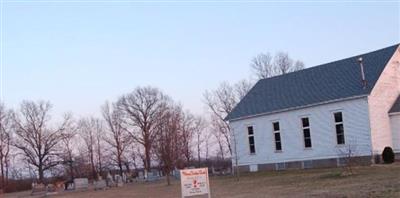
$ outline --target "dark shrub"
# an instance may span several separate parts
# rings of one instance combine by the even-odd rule
[[[394,161],[395,155],[391,147],[385,147],[382,153],[382,157],[384,162],[390,164],[388,163],[393,163]]]
[[[21,179],[17,180],[9,179],[7,185],[3,191],[6,193],[16,192],[30,190],[31,188],[32,180],[30,179]],[[2,197],[1,194],[0,197]]]

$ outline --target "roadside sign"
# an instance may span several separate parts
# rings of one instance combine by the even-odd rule
[[[208,168],[201,168],[197,169],[190,169],[180,170],[181,182],[181,186],[182,198],[200,195],[206,195],[210,198],[209,178],[208,173]]]

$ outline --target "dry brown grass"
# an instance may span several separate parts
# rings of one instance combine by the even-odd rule
[[[389,165],[375,165],[368,167],[355,167],[355,175],[343,176],[341,169],[294,170],[277,172],[263,172],[243,174],[238,182],[232,176],[216,177],[211,177],[211,187],[212,197],[312,197],[400,197],[400,163]],[[180,185],[179,181],[174,181],[171,186],[166,186],[165,180],[154,183],[137,183],[126,185],[121,188],[115,188],[103,191],[95,191],[75,192],[65,193],[54,196],[54,198],[72,198],[76,197],[89,198],[111,198],[134,197],[161,197],[165,198],[180,197]],[[25,197],[26,193],[11,194],[4,196],[8,198]]]

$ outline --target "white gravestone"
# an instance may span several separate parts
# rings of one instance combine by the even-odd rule
[[[122,179],[124,183],[127,183],[127,176],[123,171],[122,175]]]
[[[139,173],[138,171],[138,177],[141,179],[145,178],[144,177],[144,172],[140,171]]]
[[[200,168],[198,169],[190,169],[182,170],[180,171],[181,175],[181,187],[182,197],[188,197],[202,195],[206,195],[210,198],[209,178],[208,173],[208,169],[206,168]]]
[[[145,180],[144,173],[143,171],[139,171],[137,176],[136,179],[138,181],[144,181]]]
[[[106,182],[108,187],[114,187],[115,185],[113,178],[109,172],[107,175],[107,177]]]
[[[95,190],[102,190],[106,189],[107,185],[105,180],[97,180],[99,181],[94,181],[94,186]]]
[[[51,195],[58,194],[56,186],[52,184],[48,184],[47,189],[46,196]]]
[[[176,168],[173,170],[173,175],[176,179],[180,179],[180,170]]]
[[[79,190],[83,189],[84,190],[88,189],[88,178],[77,178],[75,179],[74,180],[74,184],[75,190]]]
[[[120,175],[116,175],[115,178],[116,183],[117,187],[122,187],[124,184],[122,180],[122,177]]]
[[[45,185],[43,184],[32,183],[32,189],[31,194],[32,196],[37,195],[45,195],[47,191],[47,189]]]

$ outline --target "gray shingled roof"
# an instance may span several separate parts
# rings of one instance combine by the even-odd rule
[[[265,79],[259,80],[254,86],[225,119],[230,120],[273,112],[315,104],[323,102],[365,95],[368,95],[371,91],[383,70],[399,45],[398,44],[383,49],[333,62],[286,74]],[[359,57],[363,57],[363,61],[367,83],[367,87],[364,89],[361,82],[361,77],[360,66],[358,62]]]
[[[389,113],[393,113],[400,112],[400,94],[397,99],[391,108],[389,112]]]

